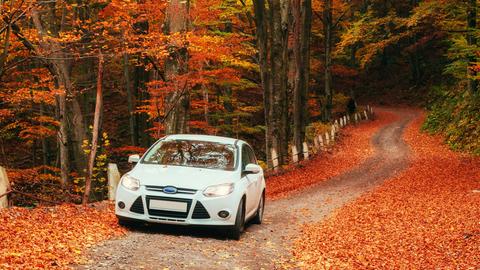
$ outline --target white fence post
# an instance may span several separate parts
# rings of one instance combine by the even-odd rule
[[[317,136],[315,136],[314,139],[314,149],[318,152],[320,150],[320,146],[319,141]]]
[[[318,140],[320,145],[320,149],[323,150],[325,150],[325,147],[322,135],[320,133],[318,136]]]
[[[0,166],[0,195],[6,193],[7,191],[9,186],[9,182],[5,167]],[[0,209],[9,207],[8,206],[8,200],[7,196],[9,195],[6,195],[0,198]]]
[[[120,179],[120,173],[118,169],[117,164],[113,163],[109,163],[108,166],[107,170],[108,184],[108,194],[109,200],[115,200],[116,189],[117,189]]]
[[[328,130],[325,134],[326,142],[326,143],[327,148],[330,144],[330,136]]]
[[[334,125],[331,130],[331,138],[332,144],[335,140],[335,130]]]
[[[368,116],[366,109],[364,112],[365,118],[367,121],[369,119]]]
[[[278,164],[279,164],[277,152],[276,152],[275,148],[272,148],[271,151],[272,164],[274,168],[274,171],[278,171]]]
[[[291,146],[292,150],[292,159],[293,163],[297,163],[299,159],[298,155],[298,151],[296,146],[295,144]]]
[[[308,160],[309,158],[309,151],[307,142],[303,142],[303,150],[304,160]]]

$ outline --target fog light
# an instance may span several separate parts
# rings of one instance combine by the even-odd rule
[[[231,214],[227,211],[225,210],[221,210],[223,211],[218,212],[218,216],[222,218],[226,218]]]
[[[118,206],[120,209],[124,209],[125,207],[125,203],[121,201],[119,203],[118,201]]]

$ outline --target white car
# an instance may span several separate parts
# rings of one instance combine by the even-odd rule
[[[129,162],[137,163],[134,168],[122,177],[116,192],[115,212],[121,225],[126,225],[133,221],[141,221],[173,224],[192,225],[220,226],[228,229],[231,238],[239,239],[245,227],[246,221],[251,220],[259,225],[262,221],[265,201],[265,183],[263,171],[258,164],[253,150],[246,142],[236,139],[216,136],[198,135],[169,135],[159,140],[145,152],[142,158],[137,155],[129,156]]]

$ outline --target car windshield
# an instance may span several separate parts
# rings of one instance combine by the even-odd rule
[[[225,144],[213,142],[186,140],[168,140],[166,141],[161,141],[158,143],[148,152],[143,160],[144,163],[164,165],[185,166],[202,168],[226,170],[234,170],[235,164],[235,146],[230,144]]]

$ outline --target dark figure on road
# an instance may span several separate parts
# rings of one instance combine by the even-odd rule
[[[347,104],[347,110],[349,114],[353,114],[356,110],[356,103],[355,101],[351,96]]]

